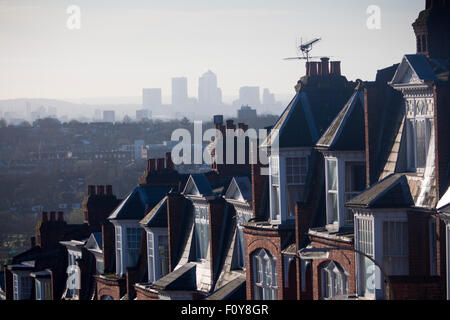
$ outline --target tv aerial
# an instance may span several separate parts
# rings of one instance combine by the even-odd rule
[[[318,58],[322,58],[320,57],[311,57],[309,52],[313,49],[313,45],[321,41],[321,38],[316,38],[312,40],[305,43],[303,43],[302,39],[300,46],[298,46],[299,51],[301,52],[302,56],[301,56],[286,58],[283,60],[306,60],[308,63],[310,59]]]

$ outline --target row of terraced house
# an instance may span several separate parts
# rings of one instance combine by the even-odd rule
[[[66,223],[62,212],[44,212],[29,250],[14,257],[12,262],[4,267],[0,295],[7,300],[37,299],[44,300],[72,299],[77,300],[245,300],[394,299],[450,299],[450,190],[450,82],[450,0],[429,0],[413,25],[417,41],[417,53],[405,55],[398,64],[379,70],[375,81],[349,81],[342,75],[340,62],[322,58],[320,62],[307,62],[306,73],[295,86],[295,95],[265,139],[253,140],[245,136],[248,126],[215,118],[215,127],[220,133],[208,148],[214,161],[209,172],[202,174],[180,174],[174,168],[170,154],[160,159],[151,159],[138,184],[124,199],[118,199],[110,186],[90,186],[83,204],[85,224],[73,225]],[[248,151],[242,164],[221,164],[217,159],[220,138],[231,134],[237,139],[243,138]],[[254,145],[268,152],[268,166],[250,151]]]

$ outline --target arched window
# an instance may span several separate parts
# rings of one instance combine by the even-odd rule
[[[100,299],[101,300],[113,300],[115,299],[111,296],[107,295],[102,295]]]
[[[340,295],[344,295],[348,293],[348,277],[343,268],[337,263],[333,261],[329,261],[321,267],[321,275],[322,293],[321,295],[323,299],[329,299]]]
[[[253,269],[255,282],[254,284],[255,300],[276,300],[278,296],[277,278],[276,263],[276,259],[268,252],[264,249],[260,249],[252,255],[253,263],[254,268]]]

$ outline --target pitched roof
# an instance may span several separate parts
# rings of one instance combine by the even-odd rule
[[[147,207],[154,207],[161,199],[165,197],[167,193],[172,189],[168,186],[137,186],[127,197],[113,212],[108,218],[110,220],[141,220],[145,215]]]
[[[188,194],[200,196],[211,195],[215,194],[214,193],[208,180],[205,175],[206,174],[192,174],[189,178],[183,191],[183,194]]]
[[[318,140],[339,112],[341,108],[350,97],[354,87],[354,84],[347,81],[346,77],[331,75],[326,77],[305,77],[301,79],[299,83],[301,88],[299,90],[277,121],[267,138],[261,145],[261,147],[268,147],[272,146],[278,137],[279,148],[297,148],[314,146]]]
[[[225,285],[220,288],[203,300],[242,300],[246,299],[246,278],[242,276],[239,276]]]
[[[100,232],[96,232],[92,233],[86,243],[86,248],[89,250],[101,251],[103,250],[102,243],[102,233]]]
[[[353,150],[363,151],[365,147],[364,118],[364,98],[362,88],[362,86],[359,86],[341,111],[318,142],[316,146],[319,148],[323,149],[339,151],[355,151]]]
[[[444,195],[440,200],[436,206],[437,210],[450,213],[450,186]]]
[[[166,228],[168,227],[167,218],[167,196],[166,196],[143,218],[140,222],[141,225],[147,227]]]
[[[151,288],[161,291],[166,290],[166,291],[181,290],[196,290],[196,264],[192,263],[187,263],[176,270],[169,273],[152,284]]]
[[[252,188],[251,183],[248,177],[233,177],[233,178],[225,194],[225,198],[229,199],[233,199],[237,200],[239,199],[236,199],[236,194],[237,190],[239,192],[238,196],[240,200],[249,201],[253,200],[252,199]]]
[[[351,207],[376,208],[404,208],[414,206],[414,202],[410,191],[407,178],[405,174],[394,174],[377,183],[347,203],[346,206]]]

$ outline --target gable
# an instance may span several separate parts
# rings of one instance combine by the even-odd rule
[[[394,86],[397,85],[405,85],[424,84],[425,81],[432,80],[436,80],[435,74],[429,62],[425,56],[418,54],[414,55],[405,55],[401,63],[398,67],[396,72],[390,84]]]
[[[183,189],[183,194],[187,195],[191,195],[200,196],[200,193],[194,181],[192,176],[190,176],[184,190]]]

